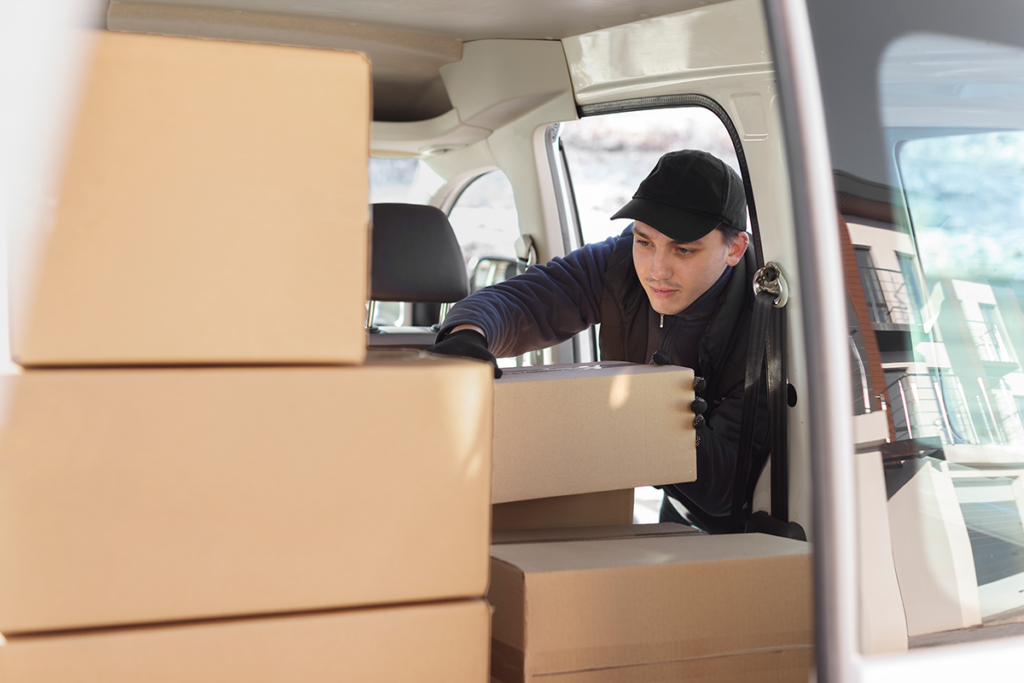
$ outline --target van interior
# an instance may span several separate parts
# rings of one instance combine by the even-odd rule
[[[328,605],[314,595],[332,576],[255,550],[259,534],[231,551],[308,577],[310,591],[295,598],[267,584],[267,602],[251,608],[229,596],[213,608],[119,609],[94,600],[95,617],[69,617],[28,600],[1,623],[14,682],[70,651],[68,662],[107,661],[177,648],[245,654],[285,639],[312,679],[337,671],[315,643],[347,638],[368,653],[384,640],[415,642],[415,664],[383,649],[349,678],[424,680],[639,680],[641,670],[672,680],[808,680],[813,664],[813,452],[808,426],[816,389],[807,369],[799,261],[784,121],[765,12],[759,0],[641,0],[637,2],[460,0],[292,3],[277,0],[102,2],[96,33],[144,41],[107,51],[83,48],[83,74],[94,54],[108,55],[117,74],[107,92],[85,77],[76,95],[97,135],[163,138],[160,92],[104,101],[122,79],[157,82],[146,40],[186,39],[203,45],[174,83],[204,83],[192,97],[227,102],[224,121],[265,120],[245,133],[275,144],[274,175],[243,154],[226,166],[180,152],[166,173],[169,185],[189,187],[239,172],[231,207],[252,206],[253,187],[281,212],[250,208],[251,235],[225,241],[168,225],[175,238],[146,245],[123,261],[105,260],[106,243],[84,232],[60,246],[32,230],[9,243],[12,357],[23,369],[11,393],[57,420],[90,393],[134,416],[132,392],[152,390],[185,420],[249,421],[260,412],[223,412],[223,403],[256,406],[258,396],[286,396],[305,412],[301,419],[274,419],[230,447],[260,449],[280,430],[306,430],[286,452],[337,446],[322,406],[381,411],[369,423],[346,417],[368,451],[444,453],[446,441],[466,454],[453,470],[382,462],[316,472],[355,484],[344,490],[367,503],[357,526],[394,534],[388,543],[352,532],[374,568],[402,563],[404,572],[376,577],[410,589],[375,592],[373,572],[354,572]],[[624,230],[629,221],[610,221],[662,154],[681,148],[705,149],[742,175],[759,264],[778,263],[787,285],[788,514],[812,542],[777,548],[761,534],[736,534],[712,548],[693,528],[658,529],[661,490],[626,477],[613,490],[583,483],[491,500],[490,437],[505,418],[513,445],[539,422],[546,435],[589,430],[569,392],[507,401],[507,412],[491,411],[506,390],[477,364],[424,360],[449,307],[470,293]],[[836,172],[837,229],[843,249],[852,384],[861,653],[880,656],[1020,631],[1024,618],[1024,568],[1019,559],[1024,468],[1013,444],[1024,435],[1024,373],[1010,339],[1022,323],[1019,280],[982,281],[925,257],[928,225],[958,214],[922,180],[943,140],[995,134],[1018,125],[994,95],[985,121],[943,92],[902,86],[954,78],[918,56],[969,52],[996,77],[1013,56],[989,47],[914,36],[893,45],[880,72],[880,98],[893,174],[905,184],[885,188],[851,173]],[[222,331],[223,308],[198,304],[183,332],[179,298],[133,300],[115,283],[88,275],[129,261],[136,281],[202,273],[191,287],[230,292],[233,322]],[[601,362],[597,333],[590,329],[557,346],[498,361],[509,375]],[[692,620],[680,641],[720,638],[702,655],[660,655],[607,625],[642,604],[638,641]],[[169,312],[158,355],[135,354],[130,332],[110,343],[104,320],[147,318],[149,309]],[[260,46],[266,97],[233,102],[230,62],[240,46]],[[285,502],[259,522],[301,558],[303,543],[331,545],[330,538],[287,527]],[[122,163],[107,176],[85,178],[62,207],[101,207],[112,178],[130,178]],[[347,234],[316,233],[320,251],[264,224],[322,224],[324,217],[357,226]],[[791,639],[748,650],[747,623],[804,629]],[[84,390],[60,373],[110,373],[117,366],[141,375]],[[71,178],[79,159],[130,154],[116,145],[75,143],[65,165]],[[674,562],[689,583],[716,586],[698,601],[650,568]],[[771,460],[754,488],[752,510],[771,512]],[[92,302],[70,322],[68,300],[77,295],[123,301],[123,313]],[[684,619],[635,587],[649,580],[653,590],[693,609]],[[181,369],[181,383],[159,388],[145,373],[161,365]],[[430,489],[438,518],[403,501],[410,489]],[[961,325],[959,315],[979,331],[978,343],[935,335]],[[152,215],[159,189],[134,193],[140,217]],[[338,364],[364,367],[337,380],[306,375]],[[28,564],[0,579],[0,595],[34,570]],[[659,386],[667,377],[647,370],[628,386]],[[242,371],[222,387],[193,374]],[[57,507],[78,495],[71,486],[42,499]],[[600,597],[608,611],[586,611],[577,593]],[[226,124],[194,149],[221,149]],[[174,434],[175,423],[136,416],[137,422]],[[213,265],[192,262],[195,249],[225,257]],[[551,408],[543,420],[521,410],[534,400]],[[296,315],[269,325],[265,305]],[[0,517],[17,515],[22,494],[12,494]],[[751,588],[767,577],[781,588],[770,596]],[[211,511],[246,529],[244,518],[213,505]],[[628,574],[626,556],[640,559],[649,574]],[[221,191],[196,211],[223,211]],[[317,55],[361,53],[341,66]],[[717,578],[698,564],[731,561]],[[337,570],[349,560],[326,553],[322,565]],[[771,558],[773,569],[745,564],[751,555]],[[281,286],[304,272],[308,290]],[[466,550],[463,540],[487,547],[490,558]],[[19,442],[7,427],[3,445],[15,454]],[[344,312],[332,312],[338,290],[347,292]],[[31,529],[59,535],[64,527],[49,522]],[[145,476],[186,482],[158,467]],[[142,636],[180,622],[157,642]],[[239,511],[254,500],[225,493]],[[431,558],[411,571],[408,552]],[[153,438],[125,427],[137,446]],[[562,546],[591,549],[565,560]],[[915,111],[943,111],[922,125]],[[716,622],[721,611],[738,611],[743,617]],[[402,363],[415,365],[415,379],[403,378]],[[450,536],[422,529],[444,522]],[[244,615],[248,636],[230,629]],[[63,651],[64,631],[81,637]],[[39,473],[11,466],[27,482]],[[530,471],[544,479],[543,458]],[[584,572],[598,566],[608,582]],[[344,359],[331,351],[344,338]],[[107,425],[98,412],[87,424]]]

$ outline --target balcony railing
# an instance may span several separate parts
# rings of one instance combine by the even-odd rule
[[[904,275],[901,271],[861,266],[860,271],[861,280],[872,323],[912,324],[921,322],[919,310],[913,305]]]
[[[898,440],[929,438],[938,438],[943,444],[973,444],[1020,445],[1024,442],[1024,423],[1011,390],[1003,378],[954,375],[946,373],[903,374],[888,386],[886,392]]]
[[[990,322],[980,321],[967,321],[970,332],[977,347],[980,359],[984,362],[999,362],[1010,363],[1014,361],[997,325]]]

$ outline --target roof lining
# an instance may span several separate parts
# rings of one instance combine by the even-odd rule
[[[451,105],[438,71],[442,65],[459,61],[462,55],[462,40],[389,29],[358,25],[327,19],[289,16],[253,12],[165,5],[111,2],[107,15],[108,30],[277,44],[308,47],[352,50],[367,53],[373,66],[374,90],[374,119],[380,121],[405,121],[430,119],[450,111]]]

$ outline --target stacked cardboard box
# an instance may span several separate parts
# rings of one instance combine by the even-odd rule
[[[696,475],[695,433],[690,405],[694,398],[692,370],[674,366],[653,366],[614,362],[508,369],[495,384],[493,515],[495,531],[519,529],[625,524],[632,521],[633,487],[695,481]]]
[[[5,681],[249,680],[485,681],[490,614],[482,598],[488,578],[492,380],[487,366],[472,361],[388,355],[366,359],[363,323],[367,276],[367,165],[370,67],[360,54],[104,33],[97,37],[52,229],[39,228],[38,269],[15,282],[14,354],[25,371],[3,377],[0,434],[0,630],[7,639],[0,656]]]
[[[813,640],[811,558],[807,543],[758,534],[709,536],[681,526],[664,524],[511,533],[492,546],[492,578],[488,598],[494,608],[491,678],[506,683],[540,680],[604,683],[663,680],[752,681],[805,682],[811,672]]]
[[[630,683],[644,681],[805,682],[810,674],[813,657],[811,557],[807,543],[757,534],[712,537],[679,524],[599,526],[603,520],[629,510],[633,486],[693,481],[696,477],[691,370],[610,363],[511,371],[495,384],[494,521],[489,601],[494,610],[491,667],[492,682]],[[569,528],[549,528],[560,522]]]

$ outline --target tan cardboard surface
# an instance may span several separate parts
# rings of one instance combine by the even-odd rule
[[[514,543],[526,543],[601,540],[624,538],[639,538],[649,536],[679,536],[706,535],[703,531],[686,525],[673,523],[661,523],[657,524],[634,524],[559,528],[497,531],[492,532],[492,545],[500,545]]]
[[[690,406],[693,399],[692,370],[677,367],[608,363],[509,369],[495,384],[495,428],[493,501],[499,503],[696,480],[695,437]]]
[[[494,505],[492,511],[492,533],[517,530],[618,525],[628,525],[632,523],[634,500],[634,489],[625,489],[511,502]]]
[[[54,214],[39,229],[39,254],[14,252],[37,265],[12,279],[12,348],[15,361],[27,365],[320,362],[358,363],[365,356],[365,305],[368,277],[368,151],[371,67],[363,55],[338,51],[99,32],[67,154],[64,177]]]
[[[751,652],[657,664],[623,667],[531,677],[530,681],[557,683],[673,683],[678,681],[716,683],[808,683],[814,663],[814,650],[810,645]]]
[[[645,536],[636,538],[492,545],[492,579],[488,598],[495,610],[493,626],[492,675],[503,681],[518,681],[533,675],[563,673],[736,655],[766,649],[785,649],[812,645],[812,559],[807,543],[757,534],[738,535]]]
[[[481,599],[448,603],[201,623],[173,626],[119,629],[46,636],[11,638],[0,650],[0,677],[6,683],[73,681],[84,683],[126,683],[168,681],[197,683],[306,681],[310,683],[348,681],[364,683],[391,683],[395,681],[481,683],[487,679],[490,611]]]
[[[487,587],[492,378],[485,363],[436,357],[413,360],[387,356],[356,367],[193,369],[47,370],[0,378],[5,409],[0,439],[0,632],[12,633],[479,596]]]

